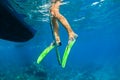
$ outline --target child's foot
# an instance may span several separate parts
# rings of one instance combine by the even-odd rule
[[[77,38],[79,36],[75,33],[71,33],[70,35],[69,33],[69,40],[73,40]]]
[[[57,46],[61,46],[62,45],[61,42],[57,42],[55,44],[55,41],[54,41],[50,44],[53,46],[57,43]]]
[[[68,44],[72,41],[76,39],[78,36],[78,35],[74,33],[70,35],[69,39]]]

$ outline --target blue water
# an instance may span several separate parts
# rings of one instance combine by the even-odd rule
[[[40,52],[41,52],[53,41],[49,22],[49,16],[48,12],[49,2],[46,0],[9,0],[8,2],[18,14],[16,14],[20,20],[32,26],[37,32],[34,38],[27,42],[22,43],[18,43],[7,41],[1,39],[0,42],[0,80],[120,80],[120,1],[118,0],[64,0],[64,5],[61,6],[60,11],[67,19],[69,22],[72,28],[78,35],[79,36],[77,40],[70,53],[67,64],[65,69],[62,69],[58,63],[56,57],[55,50],[51,51],[48,55],[42,62],[40,65],[36,64],[37,57],[39,56]],[[61,40],[63,45],[59,48],[62,57],[65,47],[67,44],[68,37],[66,32],[60,23],[60,34]],[[23,16],[21,18],[21,15],[25,15]]]

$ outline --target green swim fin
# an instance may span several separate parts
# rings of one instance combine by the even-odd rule
[[[48,46],[45,50],[44,48],[44,50],[40,55],[37,60],[38,65],[40,62],[41,64],[41,62],[45,57],[55,46],[53,45]]]
[[[62,61],[62,68],[65,68],[66,63],[71,49],[74,44],[76,40],[73,40],[71,41],[70,42],[66,47],[65,50]]]

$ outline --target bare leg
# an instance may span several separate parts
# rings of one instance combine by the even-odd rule
[[[57,18],[61,23],[67,31],[69,36],[69,39],[75,39],[73,38],[77,37],[77,33],[76,35],[73,30],[71,28],[68,22],[64,16],[60,14],[58,10],[56,10],[53,15],[56,17],[54,18]]]
[[[59,20],[66,30],[67,30],[69,37],[70,40],[76,38],[74,37],[78,37],[77,36],[71,28],[68,22],[64,16],[59,13],[59,9],[60,3],[62,1],[58,1],[54,4],[52,4],[52,6],[50,10],[51,13],[54,18],[57,18],[52,20],[54,25],[52,25],[56,28],[54,28],[56,39],[56,41],[58,36],[59,37],[58,32],[58,25],[56,21],[58,20]],[[61,40],[59,38],[58,39]],[[57,19],[57,20],[56,20],[56,19]]]
[[[69,39],[74,39],[75,35],[76,35],[71,28],[68,22],[64,16],[59,13],[57,17],[57,18],[61,23],[67,31],[69,36]]]
[[[56,18],[54,17],[52,17],[52,22],[54,31],[55,37],[55,38],[58,44],[60,42],[59,31],[58,32],[59,28],[58,23]]]

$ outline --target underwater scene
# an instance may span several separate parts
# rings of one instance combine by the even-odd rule
[[[4,0],[0,0],[0,80],[120,80],[120,0],[60,0]],[[59,32],[60,42],[58,44],[59,39],[56,39],[57,32]],[[71,33],[73,29],[75,36]],[[59,24],[59,31],[56,30]],[[56,7],[57,4],[61,7]]]

